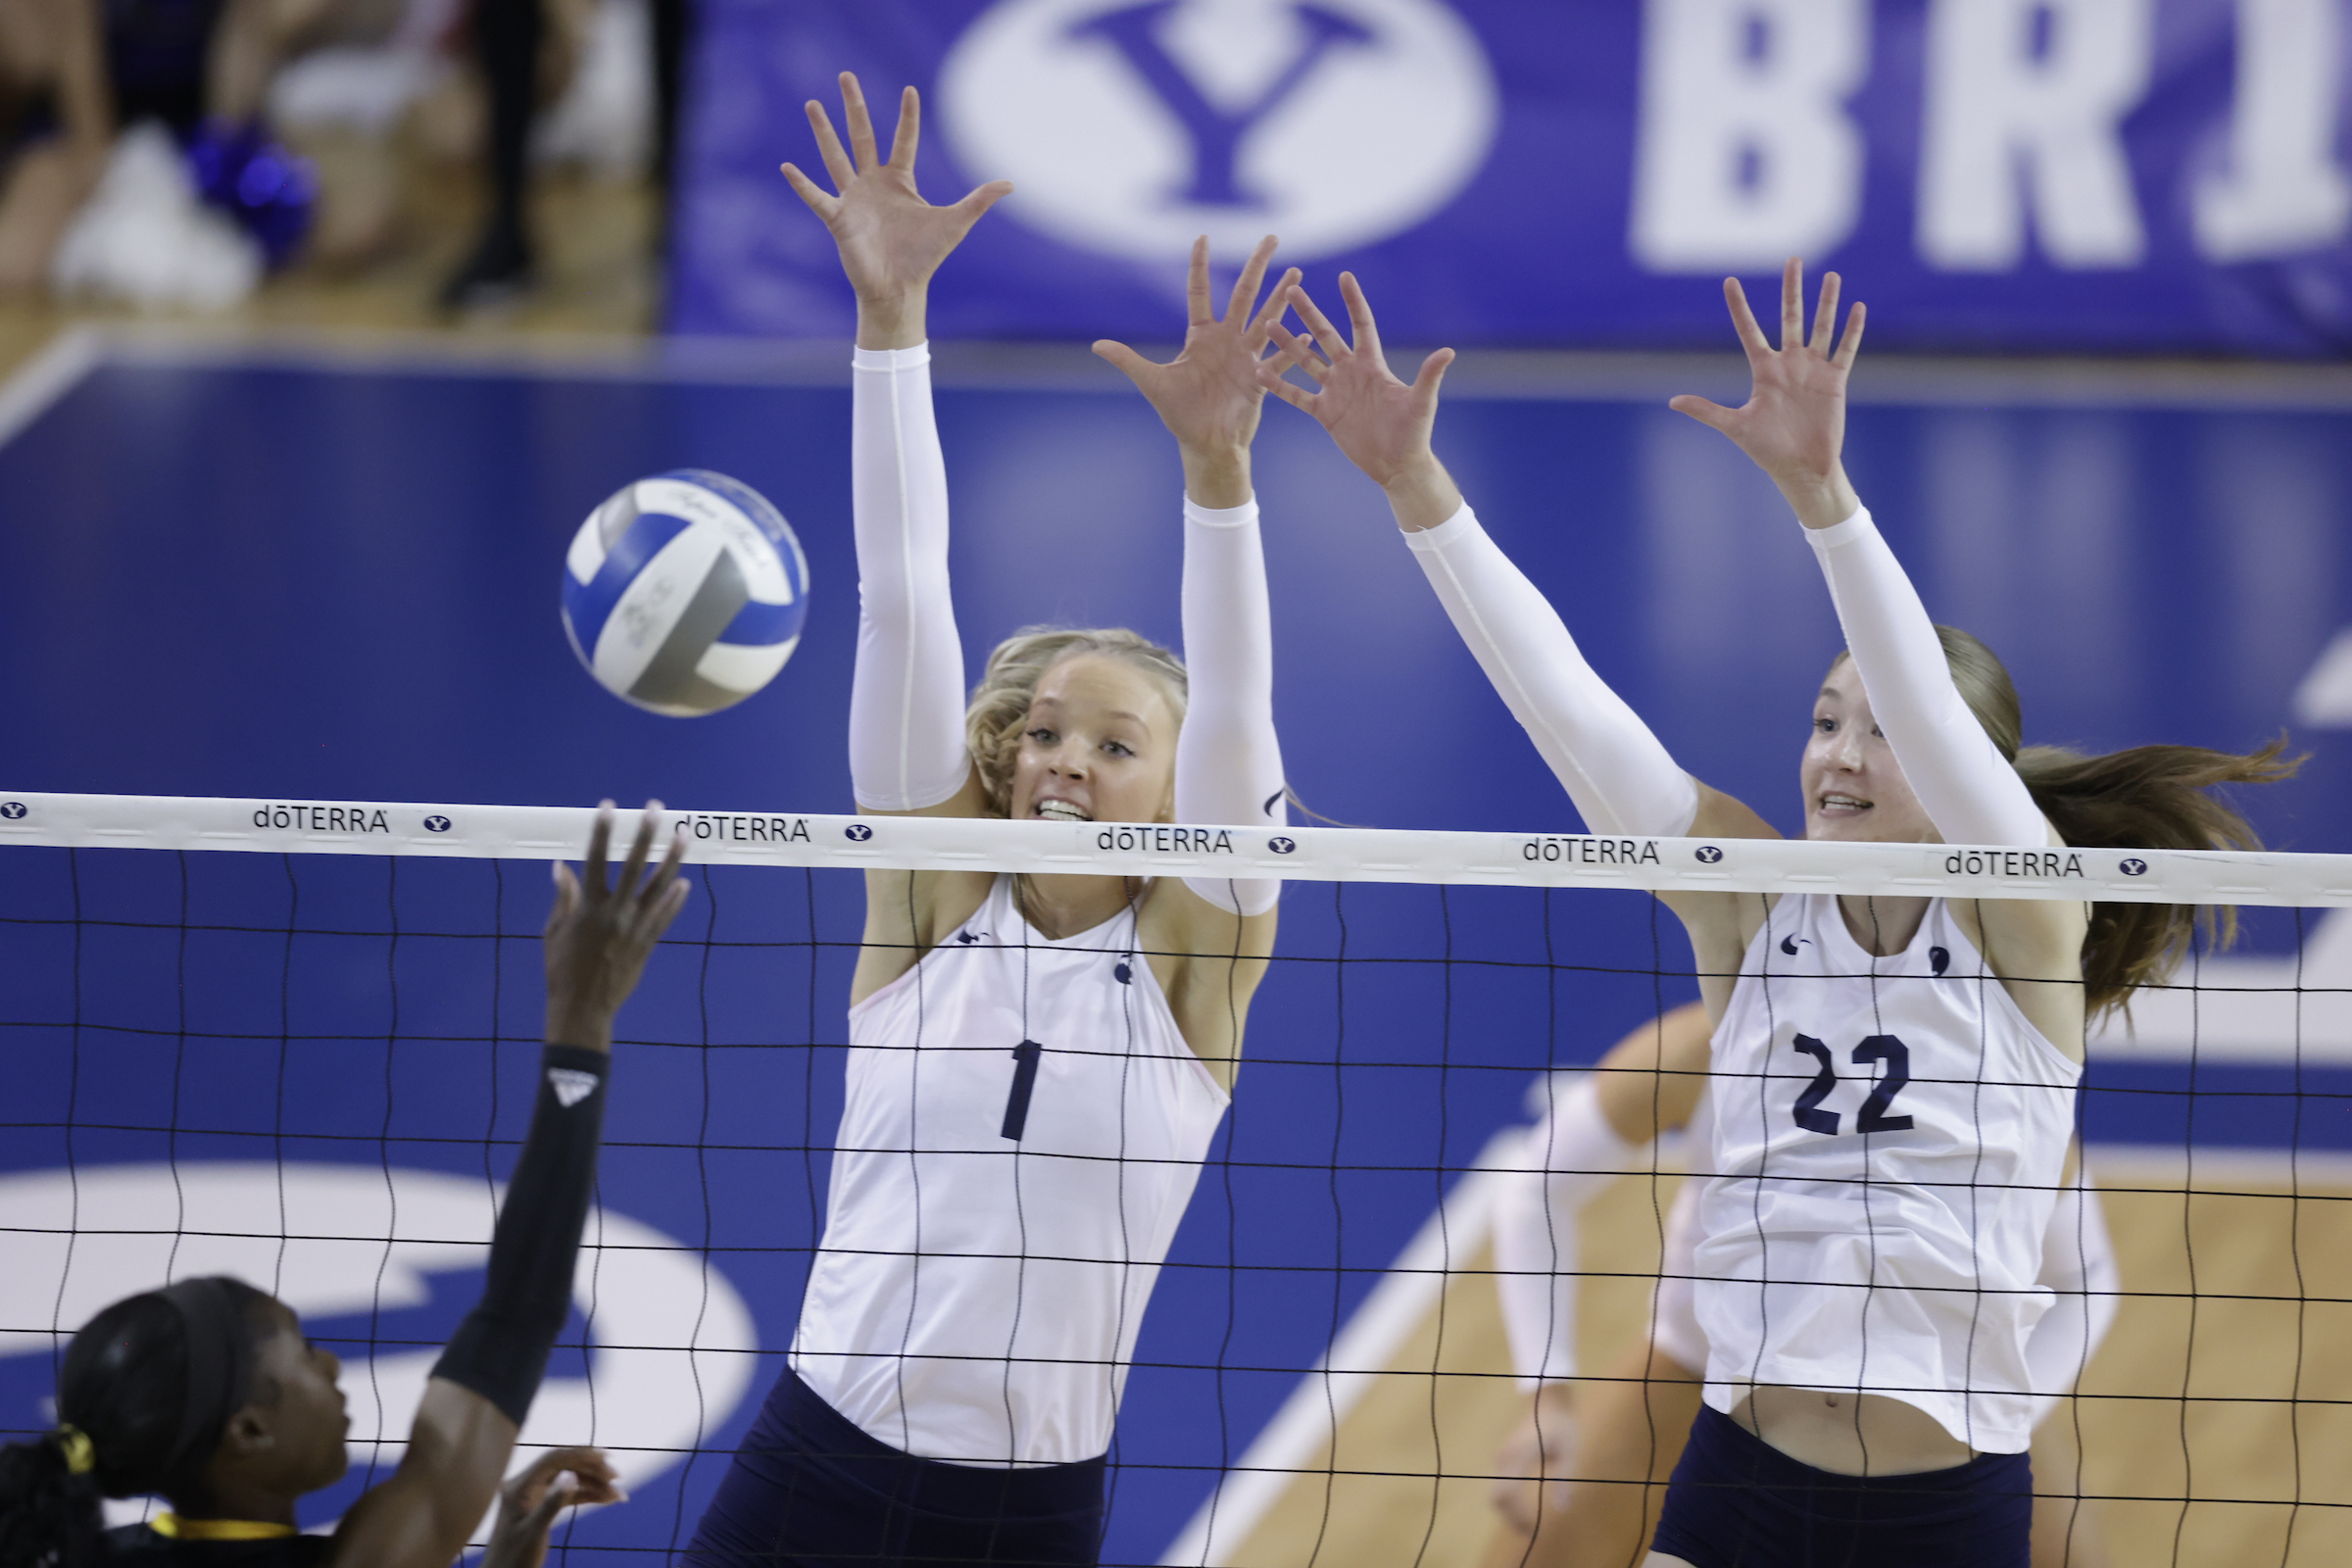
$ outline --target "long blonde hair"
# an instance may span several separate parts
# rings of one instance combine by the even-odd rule
[[[2284,735],[2249,755],[2169,744],[2142,746],[2095,756],[2048,746],[2023,747],[2022,708],[2013,682],[2001,661],[1982,641],[1957,627],[1936,626],[1954,683],[1982,728],[2014,765],[2038,808],[2068,845],[2084,848],[2206,850],[2259,850],[2260,840],[2249,821],[2229,801],[2206,792],[2218,785],[2274,782],[2293,774],[2301,759],[2283,759]],[[2235,907],[2095,902],[2082,955],[2086,1005],[2092,1015],[2126,1004],[2136,988],[2166,980],[2189,951],[2198,927],[2216,948],[2230,947],[2236,934]]]
[[[1115,658],[1160,680],[1178,722],[1182,722],[1189,697],[1188,677],[1182,660],[1168,649],[1124,628],[1066,628],[1034,626],[1022,628],[994,648],[967,708],[966,730],[968,750],[980,777],[991,815],[1009,816],[1012,772],[1024,722],[1040,681],[1050,668],[1069,659],[1091,654]]]

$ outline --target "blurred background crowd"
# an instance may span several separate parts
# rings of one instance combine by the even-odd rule
[[[525,308],[554,273],[576,324],[625,328],[646,322],[677,102],[685,0],[0,0],[0,305],[26,326],[59,306],[217,315],[272,291],[281,314],[331,299],[376,324]],[[569,232],[572,243],[546,244],[549,227]]]
[[[1163,332],[1193,237],[1206,231],[1221,262],[1271,229],[1314,282],[1348,265],[1381,292],[1393,337],[1471,348],[1721,350],[1714,278],[1772,273],[1790,253],[1845,270],[1872,302],[1878,350],[2342,359],[2352,336],[2352,0],[0,0],[0,361],[72,314],[118,312],[375,328],[490,318],[525,327],[747,338],[846,337],[850,307],[830,246],[775,174],[785,157],[814,167],[801,105],[853,69],[884,104],[906,82],[926,94],[922,185],[937,200],[999,176],[1019,188],[944,282],[932,323],[943,338],[1077,340]]]

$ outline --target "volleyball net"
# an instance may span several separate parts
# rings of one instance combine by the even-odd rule
[[[1472,1562],[1504,1547],[1491,1498],[1502,1444],[1530,1407],[1503,1342],[1494,1234],[1497,1197],[1539,1109],[1619,1039],[1696,995],[1688,942],[1651,893],[1696,891],[2233,905],[2247,912],[2241,952],[2204,951],[2095,1036],[2077,1121],[2117,1258],[2114,1327],[2037,1440],[2037,1486],[2082,1504],[2073,1561],[2341,1561],[2352,1532],[2352,858],[1302,828],[1262,829],[673,810],[698,889],[621,1017],[612,1106],[574,1309],[523,1441],[604,1446],[635,1499],[565,1526],[562,1549],[635,1562],[679,1548],[784,1358],[824,1212],[863,893],[850,869],[896,868],[1286,880],[1277,956],[1251,1009],[1237,1090],[1143,1324],[1111,1459],[1107,1563]],[[9,1157],[0,1171],[0,1434],[45,1429],[56,1358],[73,1330],[108,1300],[177,1278],[227,1271],[280,1295],[345,1362],[354,1472],[305,1522],[329,1520],[389,1467],[438,1349],[477,1295],[498,1190],[529,1116],[544,996],[537,937],[551,898],[541,861],[582,855],[595,812],[582,808],[0,793],[0,1033]],[[1640,1379],[1667,1220],[1687,1154],[1669,1139],[1592,1201],[1580,1253],[1576,1399]],[[1655,1494],[1622,1465],[1574,1480]]]

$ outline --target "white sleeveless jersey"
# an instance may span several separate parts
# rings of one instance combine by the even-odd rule
[[[2012,1453],[2029,1447],[2034,1405],[2026,1341],[2053,1298],[2040,1281],[2042,1244],[2063,1173],[2080,1070],[2031,1025],[1937,899],[1906,951],[1873,959],[1848,933],[1835,896],[1784,896],[1749,949],[1712,1049],[1713,1171],[1700,1193],[1693,1304],[1707,1345],[1707,1403],[1728,1414],[1755,1384],[1876,1393],[1919,1406],[1974,1450]]]
[[[1047,941],[1017,913],[1008,877],[999,878],[980,909],[910,971],[851,1009],[846,1101],[832,1167],[827,1224],[809,1277],[790,1364],[818,1396],[875,1440],[918,1456],[970,1465],[1021,1466],[1088,1460],[1105,1452],[1141,1317],[1229,1097],[1184,1041],[1148,961],[1137,952],[1133,911],[1070,939]]]

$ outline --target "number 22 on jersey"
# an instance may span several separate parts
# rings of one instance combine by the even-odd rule
[[[1863,1134],[1911,1130],[1914,1124],[1912,1116],[1887,1114],[1893,1101],[1910,1082],[1909,1051],[1902,1041],[1891,1035],[1875,1035],[1865,1038],[1851,1053],[1851,1061],[1860,1067],[1885,1062],[1885,1075],[1876,1084],[1857,1115],[1855,1131]],[[1822,1102],[1835,1090],[1838,1081],[1831,1049],[1818,1039],[1799,1033],[1790,1044],[1793,1050],[1815,1059],[1819,1070],[1794,1102],[1791,1115],[1799,1128],[1826,1135],[1838,1135],[1842,1118],[1838,1111],[1821,1109]]]

